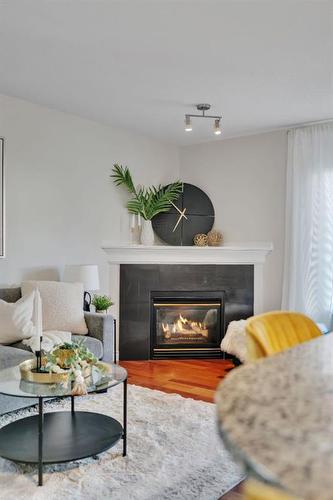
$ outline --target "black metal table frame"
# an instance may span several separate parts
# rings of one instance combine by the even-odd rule
[[[44,420],[43,401],[44,397],[38,397],[38,408],[39,412],[38,417],[38,486],[43,486],[43,434]],[[123,433],[122,437],[123,441],[123,456],[126,456],[127,452],[127,376],[123,382]],[[63,398],[67,397],[71,397],[71,414],[75,413],[75,403],[74,405],[75,396],[63,396]],[[108,391],[104,389],[100,391],[95,391],[88,394],[96,394]]]

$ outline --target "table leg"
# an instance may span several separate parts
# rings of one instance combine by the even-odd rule
[[[124,391],[123,394],[123,456],[126,456],[127,452],[127,377],[124,381],[123,386]]]
[[[113,338],[114,342],[113,349],[114,352],[113,353],[114,363],[117,364],[117,355],[116,351],[117,347],[117,326],[116,319],[114,319],[113,324],[114,329],[113,332]]]
[[[74,396],[71,396],[71,413],[74,414],[75,412],[74,400]]]
[[[43,484],[43,426],[44,422],[43,405],[43,398],[39,397],[38,399],[39,401],[39,405],[38,403],[39,408],[38,429],[38,486],[42,486]]]

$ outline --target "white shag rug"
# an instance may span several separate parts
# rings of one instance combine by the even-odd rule
[[[91,458],[65,464],[44,466],[44,486],[36,487],[37,473],[36,467],[16,464],[0,458],[0,499],[33,500],[58,500],[62,498],[68,500],[99,500],[103,498],[113,500],[216,500],[242,478],[242,473],[225,449],[217,433],[215,405],[136,386],[128,385],[128,457],[122,457],[122,441],[96,459]],[[105,394],[76,398],[76,409],[103,413],[114,417],[122,421],[122,387],[117,386]],[[30,409],[13,414],[0,417],[0,427],[16,419],[37,412]],[[45,404],[45,411],[54,411],[69,408],[69,399]]]

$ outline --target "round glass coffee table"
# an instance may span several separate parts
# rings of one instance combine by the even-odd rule
[[[38,486],[43,485],[43,464],[62,463],[95,456],[116,444],[119,440],[123,438],[123,456],[126,456],[127,422],[127,370],[115,364],[109,364],[110,372],[105,376],[93,375],[89,380],[87,388],[89,394],[104,393],[119,384],[123,383],[123,424],[111,417],[98,413],[79,411],[75,411],[75,396],[71,396],[71,384],[64,386],[60,384],[42,384],[27,382],[21,379],[19,367],[8,368],[0,371],[0,393],[13,397],[30,398],[38,399],[38,414],[19,419],[5,426],[0,429],[0,457],[20,463],[38,464]],[[44,399],[71,397],[71,410],[44,413],[43,408]]]

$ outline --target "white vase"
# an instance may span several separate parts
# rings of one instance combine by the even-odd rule
[[[144,220],[142,221],[141,240],[141,244],[145,245],[146,246],[150,246],[154,245],[155,241],[153,227],[152,229],[152,224],[150,220]]]

